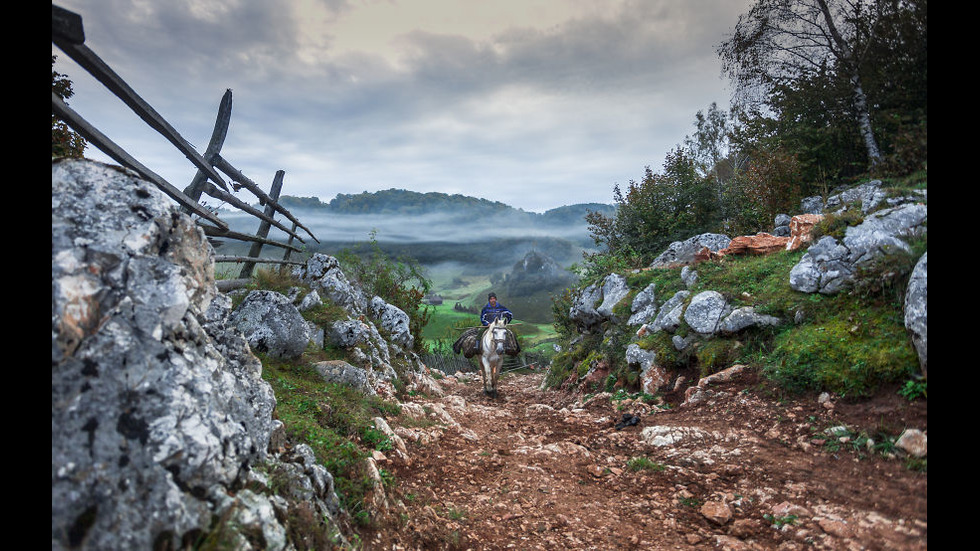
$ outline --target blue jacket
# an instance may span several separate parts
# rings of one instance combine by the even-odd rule
[[[498,318],[505,317],[509,323],[513,320],[513,315],[511,311],[498,302],[495,307],[488,302],[483,308],[481,312],[481,322],[485,327]]]

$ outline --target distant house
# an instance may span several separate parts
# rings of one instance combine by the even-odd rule
[[[426,302],[431,305],[441,305],[443,302],[443,298],[436,294],[430,294],[425,297]]]

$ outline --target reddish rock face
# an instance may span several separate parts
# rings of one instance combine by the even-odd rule
[[[761,255],[785,249],[790,238],[786,237],[779,237],[763,232],[752,236],[741,236],[733,238],[728,247],[719,251],[719,253],[728,254],[756,254]]]
[[[820,214],[803,214],[792,217],[790,224],[790,229],[791,235],[785,249],[792,251],[795,250],[811,241],[811,233],[813,226],[824,217]]]
[[[717,260],[727,255],[736,254],[752,254],[763,255],[782,250],[795,250],[811,242],[811,233],[813,226],[824,217],[819,214],[803,214],[792,217],[789,225],[791,233],[790,237],[781,237],[762,232],[752,236],[740,236],[732,239],[728,247],[713,252],[707,247],[703,247],[694,257],[695,263],[708,260]]]

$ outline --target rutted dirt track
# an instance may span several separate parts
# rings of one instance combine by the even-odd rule
[[[751,374],[712,389],[706,401],[665,410],[640,403],[612,401],[604,394],[582,403],[582,396],[540,389],[543,373],[503,376],[498,400],[485,397],[478,377],[460,381],[453,377],[440,380],[445,396],[421,398],[404,410],[439,420],[439,425],[389,421],[406,445],[407,461],[393,449],[378,466],[394,473],[397,483],[387,491],[387,513],[377,521],[377,530],[362,534],[364,549],[601,549],[927,549],[927,474],[908,469],[903,461],[847,448],[831,451],[814,434],[837,424],[872,433],[877,429],[900,432],[905,426],[926,430],[926,404],[910,404],[897,395],[861,404],[838,404],[828,409],[812,398],[785,403],[761,396]],[[638,423],[616,428],[626,414],[638,417]]]

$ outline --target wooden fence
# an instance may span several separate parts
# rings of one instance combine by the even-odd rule
[[[133,170],[156,186],[180,205],[186,213],[197,216],[196,220],[213,244],[219,238],[250,242],[251,247],[247,256],[216,256],[216,262],[234,262],[244,264],[237,280],[219,280],[219,289],[226,290],[244,285],[250,280],[256,263],[304,264],[290,258],[291,252],[303,252],[292,242],[306,243],[296,231],[300,229],[319,244],[312,232],[278,202],[283,183],[284,171],[277,171],[268,194],[220,155],[220,151],[229,127],[233,94],[229,88],[221,99],[213,133],[205,151],[202,155],[100,58],[86,46],[81,16],[52,4],[52,42],[118,97],[146,123],[165,137],[197,167],[197,173],[187,187],[181,191],[138,161],[64,103],[58,95],[52,92],[52,112],[86,140],[121,165]],[[233,231],[219,216],[200,203],[202,193],[237,208],[259,219],[259,226],[255,236]],[[236,192],[244,188],[255,196],[264,210],[259,210],[234,196],[219,171],[231,180],[231,188]],[[281,260],[259,257],[263,246],[273,246],[286,250]],[[288,234],[288,241],[284,243],[269,239],[268,234],[272,225]],[[291,229],[274,218],[278,212],[291,222]]]
[[[477,373],[480,369],[477,357],[469,359],[459,355],[425,353],[421,357],[423,362],[427,367],[441,371],[444,375],[452,375],[459,372],[466,373]],[[522,353],[515,357],[505,355],[502,372],[512,371],[520,369],[539,369],[547,367],[547,363],[538,355]]]

